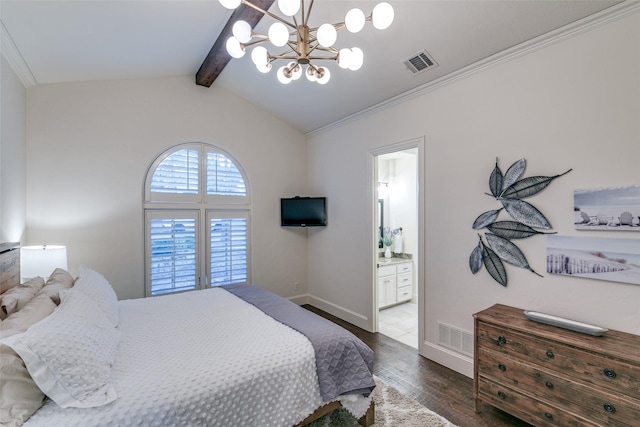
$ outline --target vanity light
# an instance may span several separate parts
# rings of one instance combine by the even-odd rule
[[[377,190],[378,194],[378,198],[383,198],[387,197],[388,193],[388,188],[389,184],[386,182],[378,182],[378,186]]]

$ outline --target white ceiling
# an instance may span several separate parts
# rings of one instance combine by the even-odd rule
[[[256,71],[248,55],[241,59],[232,59],[213,85],[219,85],[270,111],[304,133],[317,129],[436,80],[513,47],[599,12],[620,2],[616,0],[432,0],[390,1],[395,11],[395,20],[389,29],[382,31],[374,29],[369,22],[358,35],[340,31],[336,48],[358,46],[364,51],[365,63],[359,71],[348,71],[330,63],[331,81],[323,86],[301,79],[285,86],[277,82],[274,70],[264,75]],[[36,84],[79,81],[188,75],[193,77],[231,14],[215,0],[200,1],[100,0],[65,1],[1,0],[0,16],[3,26],[2,51],[10,44],[17,50]],[[310,18],[310,26],[344,21],[344,13],[353,7],[359,7],[368,15],[378,1],[340,1],[316,0]],[[439,65],[415,76],[409,72],[402,62],[423,50],[427,51]],[[255,30],[263,33],[272,20],[265,17]]]

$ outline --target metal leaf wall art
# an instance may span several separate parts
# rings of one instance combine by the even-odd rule
[[[552,228],[550,223],[541,212],[530,203],[521,199],[536,195],[557,178],[569,173],[572,169],[556,176],[535,176],[522,178],[527,163],[524,158],[512,164],[504,174],[498,166],[498,159],[489,179],[490,195],[496,199],[503,207],[485,212],[479,215],[474,222],[472,228],[476,230],[486,229],[485,235],[486,243],[479,232],[479,244],[472,251],[469,260],[469,265],[473,274],[477,273],[484,266],[493,279],[502,285],[507,287],[507,273],[504,262],[530,271],[538,276],[543,277],[532,269],[522,251],[511,240],[522,239],[541,234],[552,234],[556,232],[545,232],[537,229],[548,230]],[[497,221],[502,209],[513,219]]]

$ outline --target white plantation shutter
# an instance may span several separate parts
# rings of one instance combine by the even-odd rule
[[[155,169],[151,183],[151,192],[173,193],[186,194],[198,194],[199,170],[199,150],[194,148],[186,148],[175,152],[164,159]]]
[[[198,211],[175,212],[157,211],[148,211],[146,215],[148,241],[148,268],[150,279],[149,295],[158,295],[166,293],[196,289],[198,284],[198,261],[197,257],[198,239]]]
[[[211,195],[236,196],[246,196],[246,188],[245,181],[241,173],[233,162],[225,156],[223,154],[209,151],[207,154],[207,194]]]
[[[177,146],[158,156],[149,169],[145,181],[145,259],[146,295],[150,296],[233,283],[247,283],[250,279],[251,264],[250,243],[250,200],[246,176],[231,156],[214,146],[197,143],[189,143]],[[206,224],[202,231],[199,223]]]
[[[248,283],[248,248],[249,242],[248,229],[248,213],[240,211],[241,212],[208,212],[208,229],[210,285],[217,286],[234,283]]]

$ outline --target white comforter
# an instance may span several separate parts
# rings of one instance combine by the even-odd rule
[[[293,426],[323,404],[318,385],[313,347],[303,335],[279,323],[256,308],[224,290],[215,288],[196,292],[143,299],[120,301],[119,306],[119,328],[122,333],[112,374],[118,397],[116,401],[101,407],[85,409],[72,408],[62,409],[50,400],[23,425],[28,427],[39,426],[225,426]],[[361,416],[368,406],[370,399],[358,402],[354,415]]]

